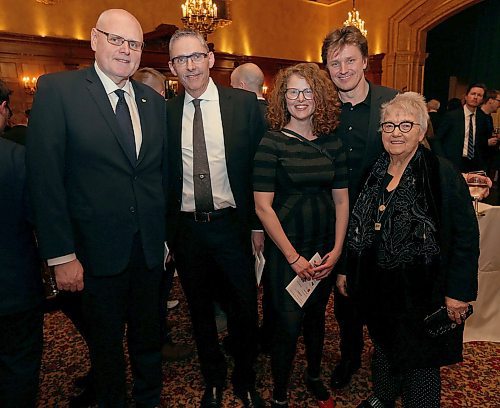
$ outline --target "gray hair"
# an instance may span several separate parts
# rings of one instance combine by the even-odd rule
[[[420,127],[422,133],[425,134],[427,130],[429,117],[426,105],[425,99],[421,94],[414,92],[407,92],[398,94],[391,100],[383,104],[381,108],[381,123],[385,122],[385,118],[391,110],[399,109],[415,117],[416,121]]]
[[[198,31],[193,29],[179,29],[175,31],[175,32],[172,36],[169,42],[169,55],[171,59],[172,57],[172,51],[173,43],[179,39],[185,37],[192,37],[198,39],[207,52],[209,52],[209,48],[207,43],[205,39],[202,34]]]

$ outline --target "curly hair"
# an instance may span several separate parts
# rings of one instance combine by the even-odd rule
[[[293,74],[305,79],[314,93],[315,109],[312,119],[313,130],[313,134],[318,137],[332,133],[338,125],[340,112],[340,101],[336,90],[327,73],[319,68],[317,64],[311,63],[302,63],[283,69],[276,76],[274,87],[270,94],[267,115],[267,119],[272,130],[279,130],[289,123],[291,116],[287,108],[285,94],[287,87],[288,80]]]

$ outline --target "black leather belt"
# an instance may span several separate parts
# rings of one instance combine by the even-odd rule
[[[192,219],[196,222],[205,223],[214,221],[223,217],[229,214],[236,209],[232,207],[227,207],[222,209],[221,209],[210,212],[185,212],[181,211],[180,214],[185,217]]]

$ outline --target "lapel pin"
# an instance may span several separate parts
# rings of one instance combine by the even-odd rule
[[[146,99],[142,98],[141,99],[141,100],[144,104],[146,101]]]

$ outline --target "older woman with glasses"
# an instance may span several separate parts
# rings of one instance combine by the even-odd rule
[[[463,323],[470,310],[468,303],[476,298],[479,245],[478,227],[467,186],[463,178],[449,162],[436,156],[420,144],[426,132],[428,117],[424,98],[417,93],[409,92],[399,95],[382,106],[381,115],[382,142],[385,150],[371,170],[352,212],[346,244],[348,275],[339,275],[337,285],[342,294],[352,296],[359,305],[369,330],[375,349],[372,364],[374,394],[358,407],[394,407],[395,401],[401,395],[403,408],[423,407],[434,408],[440,407],[440,366],[456,363],[462,359],[462,345]]]
[[[339,118],[339,101],[337,93],[327,75],[314,64],[304,63],[282,70],[278,75],[269,101],[268,120],[272,130],[263,137],[255,158],[254,173],[254,194],[257,214],[272,242],[266,245],[267,274],[265,284],[269,285],[273,310],[274,328],[271,361],[274,386],[272,407],[287,407],[287,389],[298,338],[302,328],[306,349],[307,365],[305,381],[320,407],[333,407],[333,401],[320,378],[320,372],[325,326],[325,310],[331,290],[331,273],[341,254],[348,221],[348,204],[346,160],[340,139],[333,133]],[[318,284],[312,294],[301,308],[284,288],[297,276],[305,280],[318,280]],[[308,261],[317,252],[322,260],[312,266]]]

